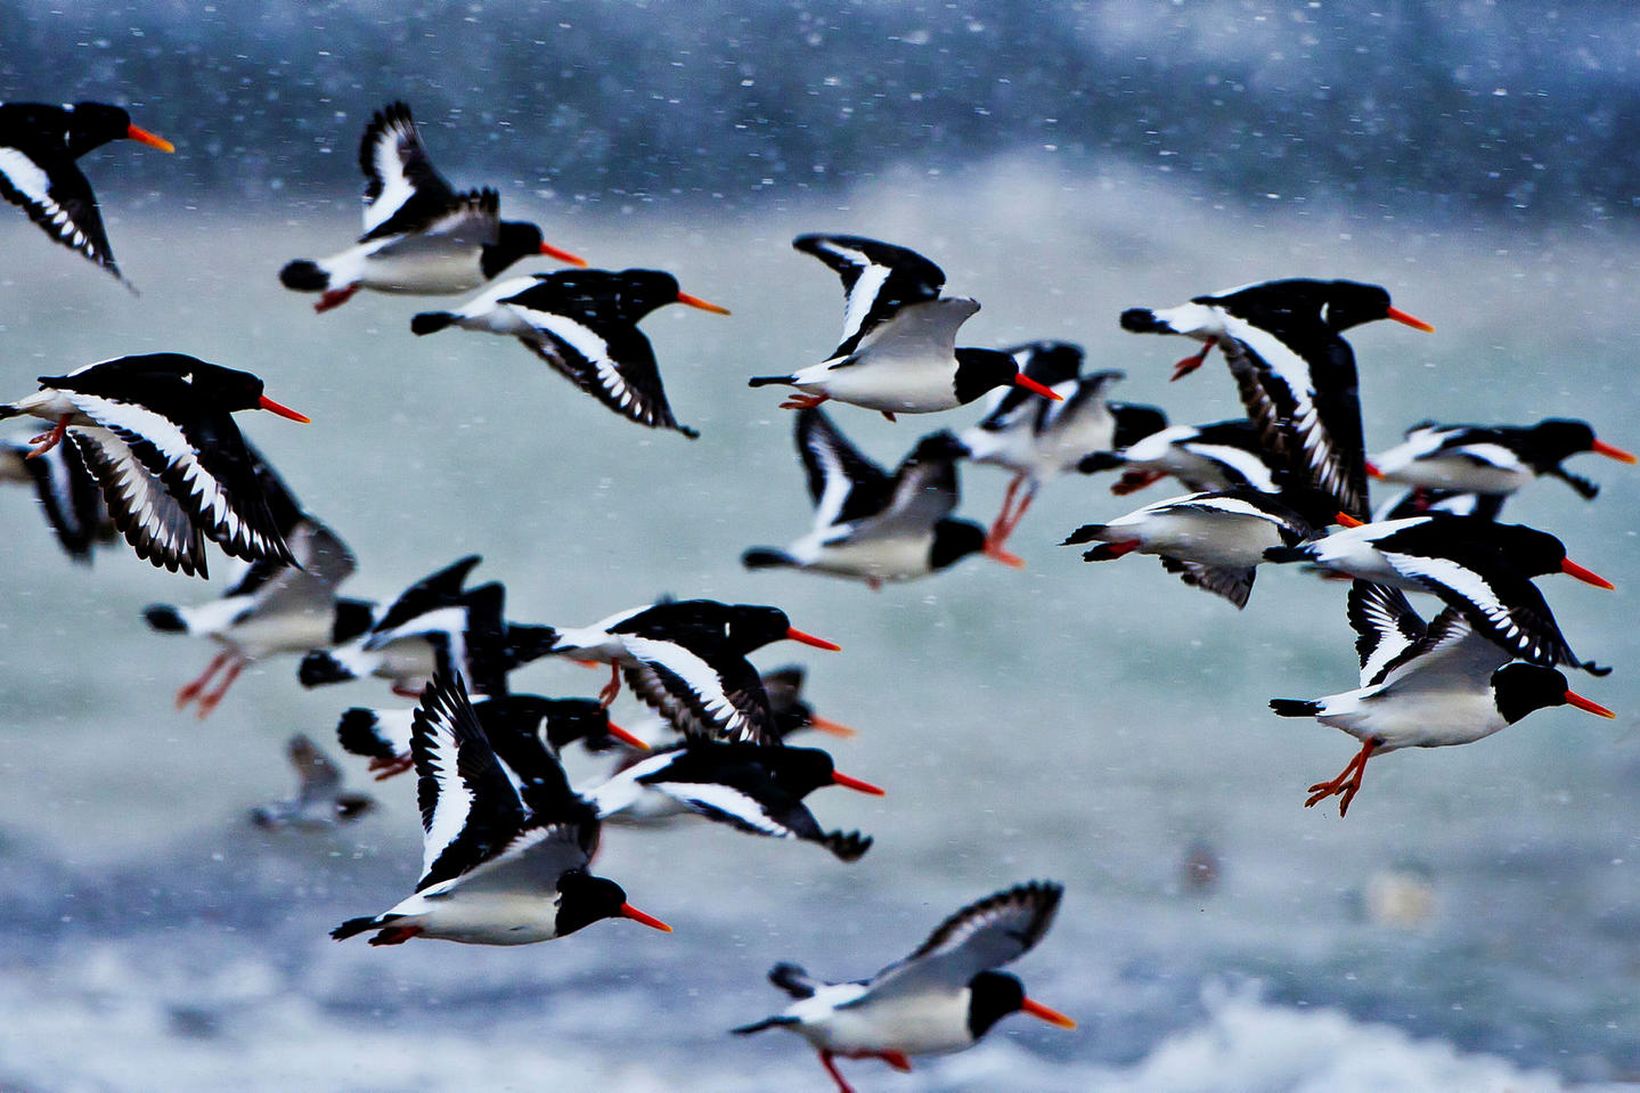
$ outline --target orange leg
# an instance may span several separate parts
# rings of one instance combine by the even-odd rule
[[[1200,352],[1176,362],[1170,381],[1176,381],[1199,368],[1204,362],[1209,353],[1217,344],[1218,339],[1214,337],[1206,340]]]
[[[325,291],[315,306],[316,313],[323,313],[340,306],[345,303],[359,291],[360,285],[356,283],[339,289],[333,289]]]
[[[374,780],[379,782],[401,774],[411,769],[413,765],[413,758],[410,752],[406,752],[389,759],[376,758],[371,760],[368,770],[376,772]]]
[[[395,696],[419,700],[422,695],[422,689],[418,688],[414,689],[405,686],[399,683],[394,683],[391,688],[391,691]]]
[[[198,717],[203,721],[217,706],[243,670],[247,661],[240,657],[235,657],[229,664],[226,671],[217,687],[200,698],[198,704]]]
[[[1026,487],[1020,494],[1017,505],[1010,514],[1009,503],[1015,491],[1011,484],[1009,495],[1005,500],[1004,511],[993,528],[987,542],[987,553],[1006,554],[1002,549],[1005,542],[1014,532],[1033,502],[1037,487],[1034,482],[1029,482],[1024,475],[1016,476],[1015,484],[1022,484]],[[999,558],[1012,566],[1013,562]]]
[[[1327,797],[1341,794],[1340,805],[1340,817],[1346,815],[1349,806],[1361,786],[1366,763],[1379,742],[1370,738],[1364,742],[1360,751],[1336,778],[1328,782],[1317,783],[1309,788],[1311,795],[1304,807],[1311,807]]]
[[[905,1053],[896,1051],[878,1052],[877,1057],[894,1069],[901,1072],[909,1072],[913,1069],[909,1058]]]
[[[1001,509],[989,531],[986,543],[1000,545],[1006,539],[1009,513],[1025,476],[1017,473],[1011,480],[1007,489]]]
[[[176,709],[181,709],[194,700],[209,683],[217,671],[231,659],[232,653],[225,650],[215,656],[201,675],[180,689],[175,696]]]
[[[71,415],[62,415],[52,429],[31,438],[29,442],[36,445],[24,458],[32,459],[45,454],[58,445],[63,440],[71,420]]]
[[[620,692],[621,678],[619,665],[613,664],[610,667],[611,675],[609,682],[601,689],[599,695],[600,703],[606,708],[611,705]]]
[[[853,1087],[845,1080],[837,1068],[834,1054],[827,1050],[822,1049],[818,1052],[821,1063],[836,1084],[838,1093],[854,1093]]]
[[[794,409],[803,410],[816,408],[828,400],[830,396],[799,393],[790,395],[779,405],[781,409]]]
[[[390,926],[384,928],[368,941],[371,946],[393,945],[401,944],[423,932],[420,926]]]
[[[1148,470],[1129,470],[1122,475],[1117,482],[1112,485],[1111,491],[1114,495],[1123,496],[1136,492],[1160,480],[1166,476],[1163,472]]]

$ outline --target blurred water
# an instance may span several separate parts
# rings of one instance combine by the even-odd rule
[[[1560,533],[1575,558],[1620,584],[1613,594],[1554,578],[1543,585],[1576,649],[1620,671],[1575,686],[1623,714],[1616,723],[1551,710],[1478,745],[1375,760],[1351,817],[1301,808],[1306,785],[1337,772],[1355,748],[1341,733],[1269,715],[1265,699],[1347,690],[1356,671],[1340,586],[1267,570],[1246,613],[1186,588],[1143,557],[1094,568],[1054,545],[1074,525],[1127,510],[1100,479],[1050,485],[1015,539],[1025,572],[971,560],[938,580],[884,590],[738,567],[743,546],[795,538],[809,515],[785,413],[743,378],[817,360],[833,346],[841,310],[835,277],[787,245],[800,230],[857,230],[917,246],[985,307],[964,331],[971,345],[1067,337],[1131,377],[1117,397],[1163,404],[1179,422],[1232,416],[1235,393],[1217,364],[1174,386],[1165,377],[1188,346],[1121,333],[1117,312],[1276,275],[1348,276],[1382,283],[1437,336],[1380,324],[1355,333],[1369,442],[1383,448],[1417,419],[1527,421],[1553,413],[1590,418],[1615,444],[1640,444],[1628,359],[1634,242],[1620,237],[1449,236],[1401,221],[1282,208],[1262,217],[1175,199],[1116,171],[1094,178],[1041,174],[1002,161],[959,184],[905,173],[832,203],[774,202],[761,213],[678,221],[644,210],[535,209],[551,238],[602,265],[669,268],[688,290],[733,307],[730,320],[672,307],[647,320],[677,416],[705,434],[695,443],[620,422],[507,340],[455,332],[414,340],[405,327],[418,301],[367,295],[319,318],[273,276],[284,259],[336,250],[354,230],[352,211],[210,208],[120,215],[108,200],[111,239],[142,297],[132,298],[16,217],[0,218],[0,395],[29,391],[32,379],[120,353],[172,348],[263,374],[272,396],[313,416],[308,428],[254,414],[243,423],[306,503],[347,537],[362,561],[350,593],[380,597],[466,551],[485,554],[480,578],[505,580],[513,619],[578,624],[667,593],[775,603],[846,652],[803,652],[817,709],[864,731],[832,749],[843,769],[889,787],[882,801],[831,791],[814,799],[823,824],[866,829],[879,841],[859,864],[698,824],[655,834],[611,831],[598,869],[678,929],[672,936],[606,923],[560,944],[507,951],[419,943],[382,951],[325,936],[341,918],[387,907],[413,884],[420,842],[407,778],[380,789],[388,808],[338,836],[264,835],[244,823],[244,808],[288,791],[281,744],[296,729],[326,740],[339,708],[382,699],[372,684],[301,692],[287,660],[249,671],[209,723],[173,712],[170,695],[210,657],[204,646],[148,633],[138,614],[149,601],[193,602],[217,592],[108,550],[86,571],[62,560],[22,491],[1,493],[0,695],[5,698],[0,867],[8,911],[0,931],[0,1086],[43,1089],[186,1088],[826,1088],[825,1078],[794,1036],[731,1040],[723,1031],[781,1005],[762,973],[781,958],[834,978],[864,975],[906,951],[958,904],[1034,875],[1067,883],[1060,922],[1018,969],[1034,994],[1082,1020],[1076,1034],[1012,1019],[975,1051],[892,1076],[867,1062],[844,1066],[867,1089],[1536,1089],[1640,1074],[1636,688],[1632,677],[1635,472],[1586,456],[1576,468],[1605,485],[1593,506],[1547,481],[1514,504],[1511,516]],[[1436,913],[1414,928],[1371,922],[1358,908],[1372,877],[1411,862],[1432,878]],[[970,423],[977,411],[889,423],[845,407],[834,416],[868,451],[892,464],[925,429]],[[599,681],[571,664],[536,663],[514,677],[520,690],[585,693]],[[981,467],[965,475],[966,513],[988,522],[1005,481]],[[1197,842],[1223,862],[1214,891],[1188,890],[1181,863]]]

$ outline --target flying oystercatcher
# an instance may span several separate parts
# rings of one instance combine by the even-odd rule
[[[1164,427],[1110,453],[1097,453],[1084,459],[1079,467],[1083,474],[1115,469],[1123,472],[1110,491],[1119,496],[1129,495],[1172,475],[1191,492],[1212,492],[1235,489],[1250,489],[1269,494],[1281,492],[1273,469],[1262,450],[1253,424],[1244,418],[1193,426],[1187,425]]]
[[[29,457],[35,445],[16,439],[0,440],[0,481],[30,484],[47,521],[65,553],[76,562],[90,563],[93,547],[115,539],[117,532],[102,497],[100,488],[73,444],[62,444],[37,457]]]
[[[1566,470],[1561,464],[1572,455],[1590,451],[1624,463],[1635,464],[1636,455],[1600,440],[1587,422],[1567,419],[1547,419],[1532,426],[1443,425],[1426,421],[1407,430],[1404,442],[1372,458],[1367,467],[1370,476],[1416,488],[1446,490],[1507,497],[1535,478],[1545,475],[1561,479],[1588,501],[1598,495],[1598,485]]]
[[[344,790],[342,772],[305,734],[294,734],[287,743],[287,756],[299,779],[297,796],[291,799],[257,807],[250,812],[250,820],[257,826],[269,830],[290,827],[306,829],[326,829],[358,819],[375,807],[376,802],[369,795]]]

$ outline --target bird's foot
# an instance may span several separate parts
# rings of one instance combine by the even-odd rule
[[[829,400],[829,396],[821,394],[794,394],[789,396],[780,404],[780,408],[800,410],[814,409]]]
[[[326,290],[314,307],[316,313],[323,313],[340,306],[348,301],[359,291],[360,285],[356,283],[337,289]]]
[[[821,1049],[818,1053],[821,1062],[826,1071],[836,1084],[838,1093],[854,1093],[853,1087],[843,1078],[835,1063],[835,1057],[832,1052]]]
[[[1164,472],[1149,470],[1128,470],[1111,487],[1111,492],[1118,496],[1125,496],[1146,488],[1166,477]]]
[[[905,1053],[896,1051],[877,1052],[877,1057],[894,1069],[901,1072],[909,1072],[913,1069],[909,1058]]]
[[[375,773],[374,780],[380,782],[404,773],[411,769],[413,765],[413,758],[409,751],[389,758],[376,757],[371,760],[367,769]]]
[[[1340,795],[1340,817],[1345,816],[1351,802],[1361,788],[1366,762],[1376,745],[1375,741],[1367,740],[1362,749],[1335,779],[1315,784],[1309,788],[1310,796],[1305,803],[1305,807],[1310,807],[1331,796]]]
[[[45,454],[60,444],[66,434],[72,416],[65,415],[60,417],[57,423],[52,429],[30,438],[29,443],[36,445],[24,458],[33,459]]]
[[[620,669],[618,665],[611,665],[611,677],[608,683],[600,690],[599,695],[600,704],[606,708],[611,705],[620,692],[621,682]]]
[[[1205,361],[1209,353],[1217,345],[1217,338],[1209,338],[1205,342],[1201,351],[1193,355],[1182,359],[1175,363],[1173,372],[1170,378],[1170,382],[1176,381],[1200,368]]]
[[[371,946],[395,945],[401,944],[422,933],[422,928],[418,926],[391,926],[382,929],[368,941]]]
[[[243,670],[246,662],[238,658],[231,660],[217,687],[199,698],[197,708],[197,717],[202,720],[209,716],[221,701]]]
[[[882,416],[891,423],[897,423],[897,418],[896,413],[888,411],[881,411]]]

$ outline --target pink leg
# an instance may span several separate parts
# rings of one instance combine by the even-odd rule
[[[612,664],[610,681],[601,689],[599,696],[601,704],[607,708],[619,694],[621,684],[620,666]]]
[[[1341,794],[1340,805],[1340,817],[1346,815],[1348,807],[1361,786],[1367,761],[1377,745],[1377,741],[1370,738],[1364,742],[1361,750],[1335,779],[1328,782],[1318,783],[1310,787],[1311,796],[1306,802],[1305,807],[1311,807],[1327,797]]]
[[[1170,381],[1176,381],[1199,368],[1204,362],[1209,353],[1217,344],[1218,339],[1214,337],[1206,340],[1200,352],[1176,362]]]
[[[30,438],[30,443],[37,445],[24,458],[32,459],[45,454],[58,445],[63,440],[71,420],[71,416],[65,415],[60,417],[56,425],[50,430]]]
[[[194,700],[208,684],[217,671],[225,665],[232,657],[232,653],[224,649],[215,656],[201,675],[180,689],[175,696],[176,709],[181,709]]]
[[[829,396],[799,393],[790,395],[779,405],[781,409],[814,409],[829,400]]]
[[[909,1072],[913,1069],[909,1058],[905,1053],[897,1051],[878,1052],[877,1057],[894,1069],[901,1072]]]
[[[1028,483],[1019,498],[1017,505],[1012,513],[1008,513],[1006,505],[1003,517],[998,519],[1001,525],[1000,534],[995,527],[988,543],[988,550],[1000,551],[1004,543],[1013,533],[1032,503],[1037,489],[1035,483]],[[1023,475],[1015,481],[1024,481]]]
[[[247,662],[241,658],[235,657],[230,663],[219,685],[212,691],[201,697],[198,704],[198,716],[202,721],[214,710],[243,670]]]
[[[361,286],[356,283],[339,289],[326,290],[315,305],[315,313],[323,313],[340,306],[345,303],[355,295]]]
[[[820,1061],[837,1086],[838,1093],[854,1093],[853,1087],[845,1080],[837,1068],[835,1062],[835,1058],[832,1052],[823,1049],[819,1051]]]
[[[375,780],[379,782],[401,774],[413,768],[413,757],[408,751],[390,759],[373,758],[368,766],[369,770],[375,772]]]
[[[1000,545],[1006,539],[1009,513],[1020,487],[1024,480],[1024,475],[1016,474],[1011,480],[1007,489],[1002,507],[989,532],[986,542]]]

